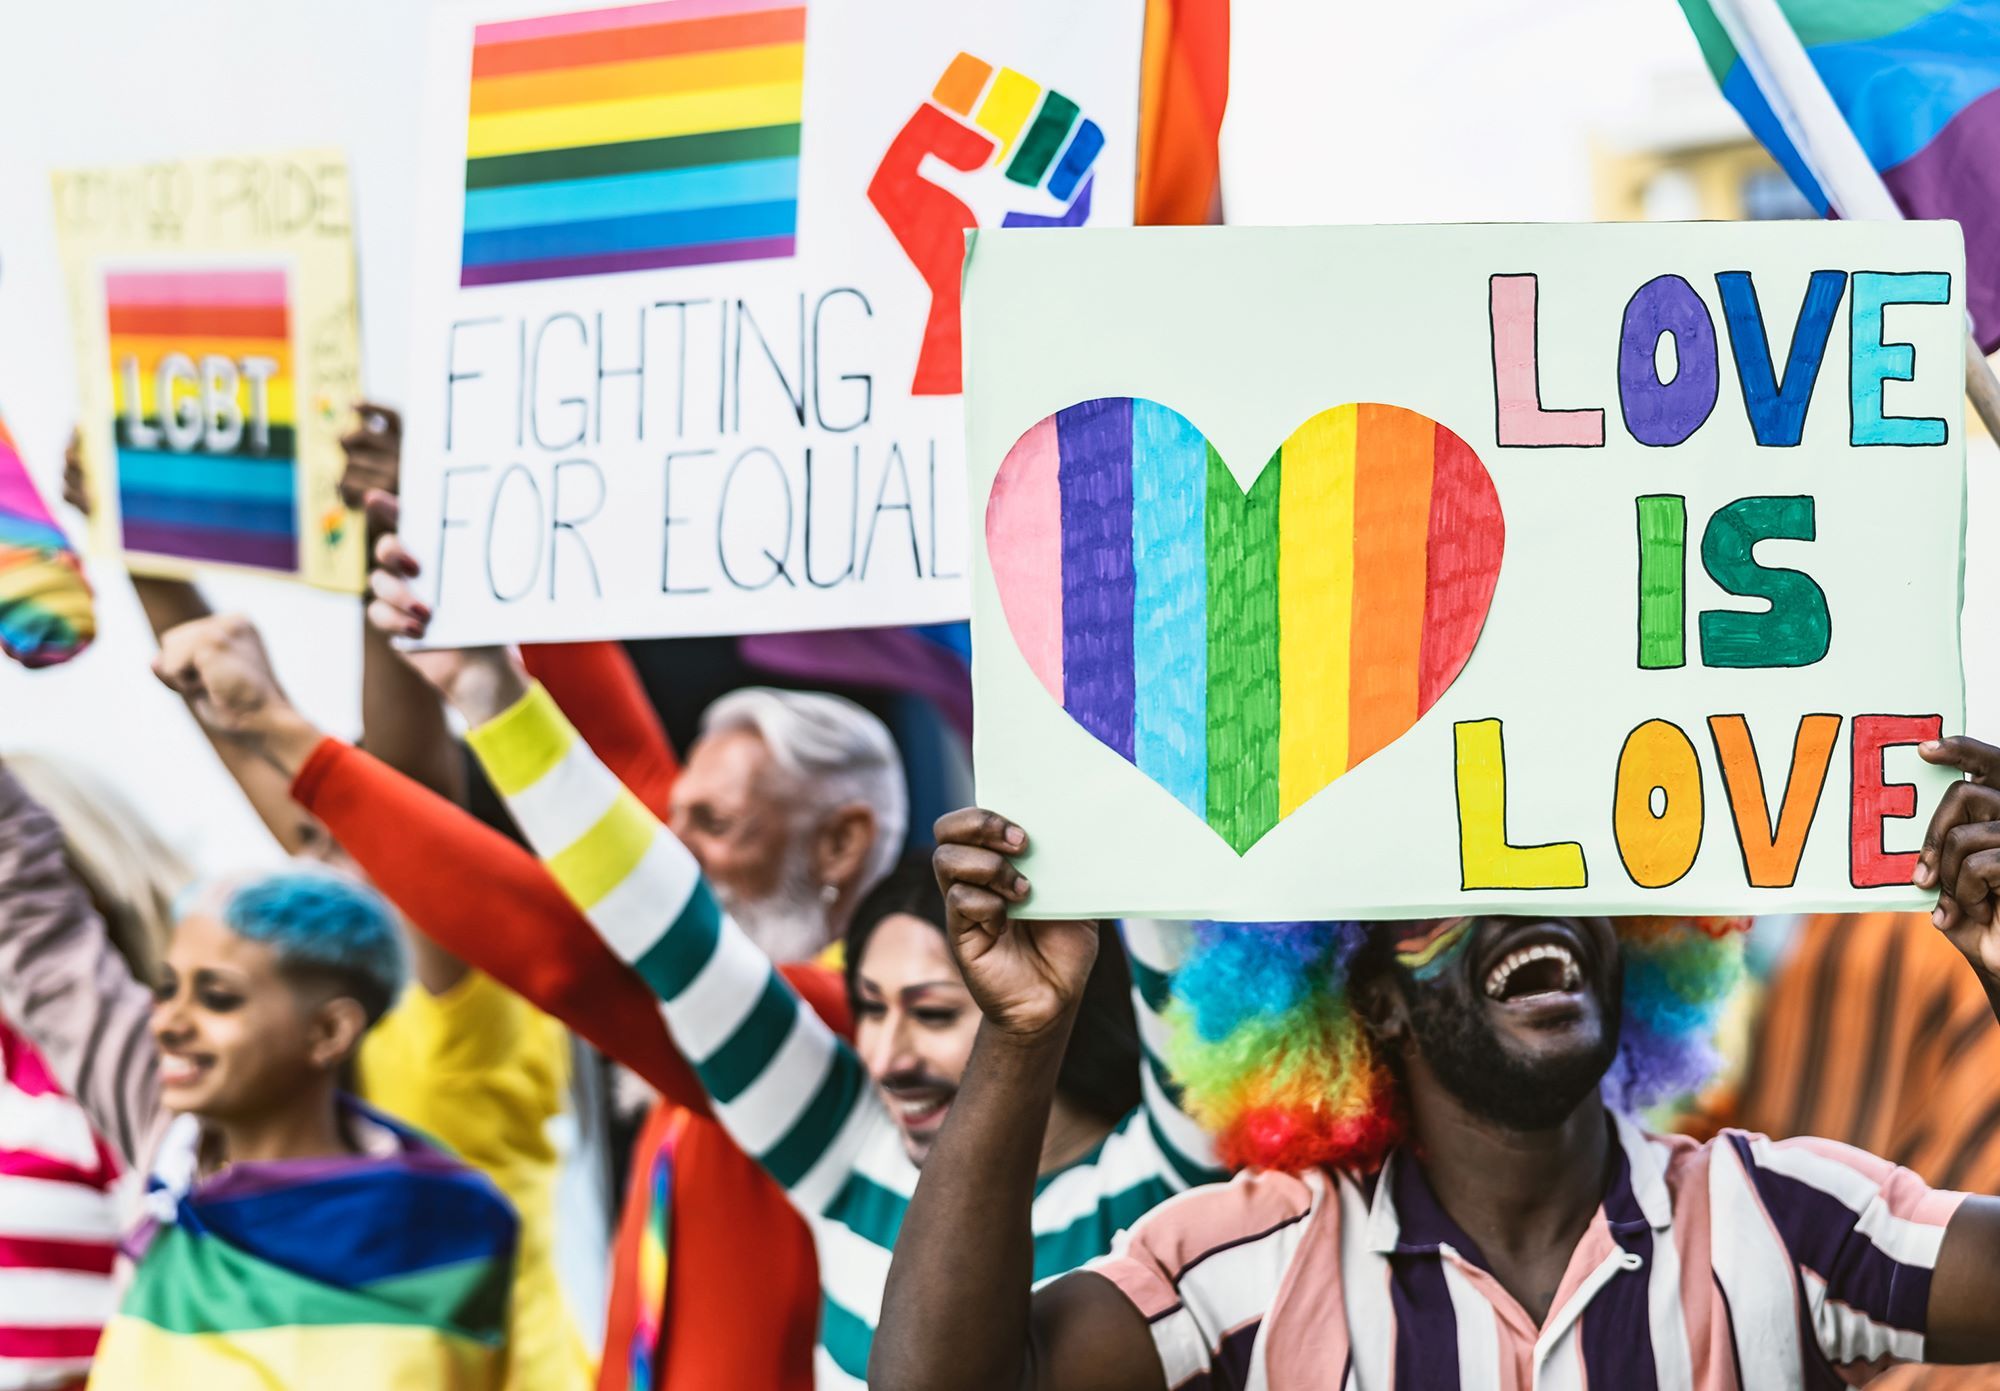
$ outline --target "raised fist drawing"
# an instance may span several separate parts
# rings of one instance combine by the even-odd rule
[[[911,389],[914,395],[955,395],[961,391],[959,292],[964,230],[981,224],[972,206],[925,175],[926,155],[969,175],[1004,169],[1003,189],[1011,185],[1011,199],[1040,206],[1005,210],[1002,226],[1080,226],[1090,217],[1092,169],[1105,143],[1103,133],[1066,95],[1044,88],[1011,68],[998,68],[970,54],[960,53],[891,143],[869,185],[868,196],[930,290],[931,302]]]

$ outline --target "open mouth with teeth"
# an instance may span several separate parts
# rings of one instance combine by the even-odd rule
[[[953,1098],[953,1093],[927,1089],[922,1091],[903,1091],[887,1092],[886,1098],[892,1116],[903,1129],[912,1133],[927,1132],[940,1126]]]
[[[1582,986],[1583,975],[1575,954],[1568,946],[1558,942],[1542,942],[1516,948],[1508,953],[1488,971],[1484,983],[1484,993],[1488,998],[1503,1003],[1526,1003],[1542,997],[1573,993]]]
[[[209,1070],[212,1060],[202,1056],[163,1051],[159,1058],[159,1080],[164,1087],[170,1089],[191,1087],[199,1083]]]

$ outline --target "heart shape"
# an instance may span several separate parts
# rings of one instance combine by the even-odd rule
[[[1076,721],[1207,823],[1239,856],[1316,793],[1409,730],[1455,680],[1474,647],[1492,600],[1505,539],[1499,500],[1485,466],[1459,436],[1422,414],[1393,405],[1351,402],[1317,413],[1289,435],[1245,493],[1203,434],[1177,411],[1141,397],[1081,401],[1042,420],[1018,439],[999,468],[985,512],[988,552],[1007,623],[1037,679]]]

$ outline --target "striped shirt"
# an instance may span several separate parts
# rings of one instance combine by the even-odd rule
[[[1845,1386],[1885,1363],[1922,1360],[1931,1276],[1946,1226],[1963,1195],[1928,1189],[1913,1173],[1841,1144],[1726,1131],[1709,1143],[1651,1137],[1619,1118],[1613,1178],[1539,1328],[1491,1274],[1476,1245],[1447,1215],[1416,1164],[1399,1150],[1376,1175],[1255,1173],[1166,1202],[1090,1268],[1111,1280],[1147,1318],[1173,1391],[1438,1391],[1557,1391],[1751,1391]]]
[[[826,1389],[862,1387],[893,1246],[919,1175],[855,1053],[800,1000],[771,962],[718,907],[692,856],[593,755],[538,686],[515,707],[470,734],[469,741],[526,836],[597,931],[658,995],[676,1042],[694,1065],[724,1127],[781,1185],[809,1222],[819,1259],[822,1303],[815,1381]],[[1038,1180],[1033,1208],[1036,1279],[1063,1273],[1108,1250],[1116,1233],[1175,1192],[1218,1178],[1206,1134],[1178,1109],[1158,1053],[1163,1028],[1157,1016],[1185,929],[1132,923],[1127,932],[1144,1053],[1142,1104],[1085,1157]]]
[[[103,1328],[117,1308],[112,1277],[120,1228],[116,1162],[79,1105],[60,1090],[39,1052],[0,1019],[0,1391],[37,1391],[82,1383]]]

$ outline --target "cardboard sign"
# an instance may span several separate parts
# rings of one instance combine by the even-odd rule
[[[85,457],[91,475],[93,544],[123,554],[135,573],[181,575],[202,564],[293,576],[321,587],[358,593],[365,577],[365,541],[359,516],[342,505],[336,488],[345,463],[337,440],[362,387],[348,170],[339,152],[311,151],[56,173],[54,199],[76,345]]]
[[[1963,246],[1955,223],[1128,229],[1054,239],[979,233],[966,270],[968,456],[974,524],[975,768],[979,799],[1029,830],[1033,914],[1296,919],[1418,917],[1479,911],[1667,913],[1906,907],[1922,823],[1953,774],[1921,764],[1912,745],[1961,726]]]
[[[425,567],[435,643],[750,632],[946,621],[967,615],[958,300],[965,228],[1130,223],[1136,162],[1142,0],[984,5],[956,0],[694,0],[565,11],[545,0],[487,0],[441,6],[428,70],[403,534]]]

